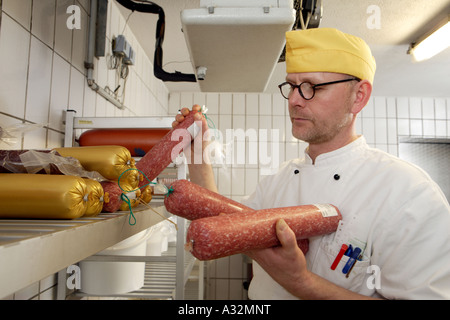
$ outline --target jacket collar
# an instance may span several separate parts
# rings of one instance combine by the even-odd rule
[[[354,155],[361,152],[364,149],[368,148],[367,142],[363,136],[359,136],[356,140],[336,150],[326,153],[321,154],[316,157],[314,165],[308,153],[308,148],[305,149],[305,153],[304,164],[309,165],[320,166],[332,164],[338,164],[346,160],[350,159]]]

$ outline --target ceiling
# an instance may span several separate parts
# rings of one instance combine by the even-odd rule
[[[367,41],[377,62],[377,70],[375,78],[373,96],[395,96],[450,97],[450,48],[429,60],[419,63],[413,62],[411,56],[406,53],[410,43],[415,41],[432,28],[450,13],[450,0],[322,0],[323,4],[322,20],[319,27],[333,27],[360,37]],[[173,72],[194,73],[185,40],[181,29],[180,12],[185,9],[199,8],[200,0],[152,0],[164,9],[166,17],[166,27],[163,48],[163,67],[166,72]],[[157,15],[135,12],[130,17],[130,11],[118,4],[124,18],[128,18],[128,24],[148,55],[152,60],[154,54],[155,34]],[[278,84],[284,81],[285,75],[285,63],[278,63],[269,81],[265,92],[276,92]],[[185,91],[190,92],[199,92],[200,88],[197,83],[182,82],[165,82],[171,92]],[[375,28],[368,27],[377,13],[379,13],[379,24],[372,24]]]

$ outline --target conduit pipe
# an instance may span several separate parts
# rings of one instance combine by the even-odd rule
[[[98,5],[98,0],[91,0],[91,5],[90,12],[88,40],[87,57],[87,61],[85,61],[85,67],[87,70],[87,82],[89,87],[101,96],[114,105],[118,108],[122,110],[126,108],[124,104],[119,101],[96,83],[93,77],[94,63],[95,46],[96,34],[96,28]]]

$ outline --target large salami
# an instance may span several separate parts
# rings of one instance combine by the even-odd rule
[[[187,180],[181,179],[182,180],[177,180],[171,184],[168,195],[165,197],[164,202],[167,211],[173,214],[190,220],[217,215],[221,213],[233,213],[251,210],[250,208],[217,193],[209,190]]]
[[[189,220],[194,220],[207,217],[215,216],[221,214],[232,214],[248,211],[252,211],[253,209],[233,200],[195,184],[187,180],[182,179],[176,181],[171,184],[169,194],[165,197],[164,202],[166,209],[171,213]],[[301,239],[297,241],[300,248],[306,255],[309,248],[309,239]]]
[[[194,120],[194,114],[199,112],[197,111],[191,111],[185,118],[183,122],[179,123],[176,127],[171,130],[143,157],[140,160],[136,165],[137,169],[142,171],[150,181],[156,178],[168,165],[174,161],[184,148],[190,144],[195,135],[202,126],[198,127]],[[141,183],[141,185],[148,183],[145,179]]]
[[[236,214],[228,214],[198,219],[191,222],[187,232],[186,247],[198,260],[208,260],[215,259],[252,250],[273,247],[279,245],[275,228],[276,222],[283,218],[296,235],[298,240],[335,232],[342,217],[337,207],[326,205],[308,205],[249,211]]]

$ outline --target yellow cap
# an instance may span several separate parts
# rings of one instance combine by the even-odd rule
[[[330,28],[314,28],[316,29],[298,30],[290,31],[286,33],[286,72],[291,73],[314,72],[327,72],[340,73],[352,75],[358,78],[367,80],[371,83],[373,83],[376,67],[376,63],[369,47],[362,39],[352,35],[344,33],[336,29]]]

